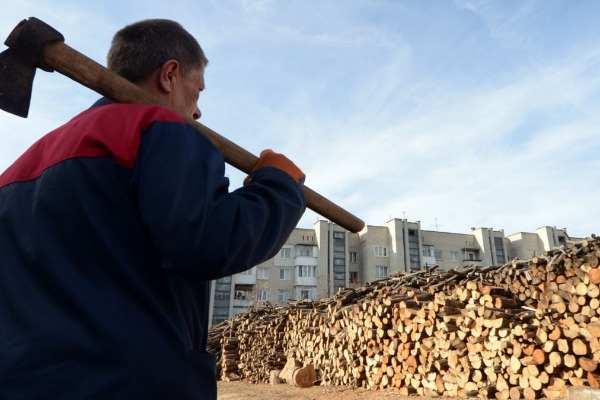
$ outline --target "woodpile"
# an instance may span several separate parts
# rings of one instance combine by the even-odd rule
[[[266,304],[262,307],[256,308],[245,314],[238,314],[232,319],[215,326],[209,332],[207,350],[217,356],[217,366],[218,376],[223,380],[236,380],[240,378],[255,383],[269,381],[270,370],[281,369],[286,361],[286,355],[283,345],[284,330],[287,319],[285,307]]]
[[[291,302],[288,306],[261,305],[213,328],[209,336],[209,349],[219,356],[220,375],[224,380],[232,372],[251,382],[268,382],[270,370],[282,370],[290,357],[301,366],[311,365],[316,371],[316,383],[323,385],[348,385],[373,389],[396,388],[404,395],[448,396],[511,399],[562,398],[569,386],[600,387],[600,266],[600,241],[595,237],[526,261],[516,260],[503,266],[481,267],[472,266],[444,272],[433,269],[394,276],[357,289],[345,289],[333,297],[312,302],[306,301]]]

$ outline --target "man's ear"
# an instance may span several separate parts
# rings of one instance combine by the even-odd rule
[[[159,88],[163,91],[167,93],[171,93],[173,91],[175,84],[180,77],[181,70],[179,62],[176,60],[172,59],[165,62],[160,68],[159,73],[158,80]]]

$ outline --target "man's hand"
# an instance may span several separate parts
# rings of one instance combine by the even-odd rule
[[[285,156],[270,149],[266,149],[261,152],[259,159],[253,168],[252,172],[264,167],[271,167],[276,168],[286,173],[298,183],[303,183],[305,178],[304,173],[290,160]],[[250,177],[247,177],[244,182],[244,186],[250,182]]]

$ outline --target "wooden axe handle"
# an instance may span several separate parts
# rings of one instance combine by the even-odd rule
[[[46,46],[43,53],[43,60],[44,64],[106,97],[122,103],[133,103],[160,104],[154,99],[144,90],[122,77],[108,70],[101,65],[70,47],[62,42],[56,42]],[[202,124],[189,118],[187,122],[199,132],[207,137],[223,152],[226,162],[246,173],[250,173],[258,158],[251,153]],[[356,233],[364,228],[364,222],[357,217],[306,186],[302,187],[309,208],[350,231]]]

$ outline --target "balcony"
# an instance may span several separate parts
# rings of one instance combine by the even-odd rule
[[[296,256],[294,260],[294,265],[297,266],[302,265],[317,266],[318,264],[318,258],[317,258],[310,256]]]
[[[232,302],[232,306],[240,308],[240,307],[249,308],[253,303],[254,305],[255,301],[252,297],[252,299],[247,298],[245,299],[234,299]]]
[[[232,307],[250,307],[254,303],[256,299],[256,292],[252,290],[243,289],[238,287],[234,292],[234,297],[232,300]]]
[[[317,279],[315,276],[307,277],[299,277],[296,273],[295,278],[294,285],[299,286],[317,286]]]
[[[290,267],[294,265],[294,258],[292,257],[284,258],[280,257],[276,257],[275,259],[274,257],[274,265],[277,267]]]
[[[256,268],[253,268],[249,270],[235,275],[235,281],[234,279],[235,284],[239,284],[252,285],[256,284]]]

